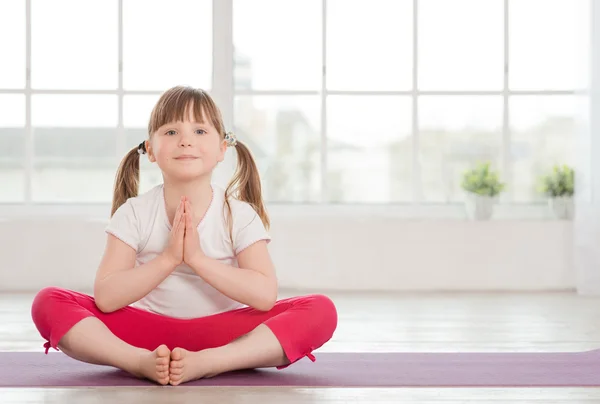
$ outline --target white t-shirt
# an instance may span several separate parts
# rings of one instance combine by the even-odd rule
[[[237,266],[236,255],[249,246],[261,240],[270,242],[270,238],[258,214],[248,203],[230,198],[233,229],[233,244],[230,239],[226,212],[224,208],[225,190],[213,184],[213,197],[206,213],[198,226],[200,244],[205,255],[228,265]],[[131,306],[174,318],[196,318],[215,314],[246,306],[227,297],[204,281],[187,264],[181,264],[160,284],[147,295]],[[156,258],[166,247],[171,228],[166,212],[163,184],[161,184],[138,196],[129,199],[117,209],[105,231],[115,236],[136,250],[136,267]]]

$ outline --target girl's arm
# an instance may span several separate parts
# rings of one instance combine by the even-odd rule
[[[266,242],[262,240],[241,251],[237,256],[239,268],[224,264],[219,261],[199,253],[189,265],[196,273],[217,290],[232,299],[261,311],[268,311],[273,307],[277,299],[277,293],[278,289],[274,266],[268,251]]]
[[[98,270],[94,286],[94,296],[97,307],[104,313],[109,313],[120,309],[137,301],[146,295],[157,286],[175,269],[176,265],[166,254],[162,254],[156,258],[138,267],[135,266],[136,253],[134,249],[111,234],[108,234],[106,249]]]
[[[100,310],[106,313],[113,312],[139,300],[159,285],[164,279],[170,275],[183,260],[183,246],[185,230],[185,219],[183,197],[176,211],[166,248],[158,257],[138,267],[135,267],[136,253],[135,249],[109,233],[105,251],[99,268],[97,272],[94,288],[95,303]]]

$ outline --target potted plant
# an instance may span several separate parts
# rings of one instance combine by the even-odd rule
[[[472,220],[487,220],[492,217],[494,205],[496,203],[498,196],[505,188],[505,184],[501,182],[497,173],[492,170],[490,162],[480,162],[474,167],[464,173],[461,186],[466,192],[466,208],[467,216]]]
[[[549,207],[554,216],[558,219],[564,219],[569,220],[573,219],[574,213],[574,205],[573,200],[575,180],[574,171],[571,167],[564,165],[561,166],[557,165],[553,167],[552,172],[541,178],[542,182],[541,191],[548,196]]]

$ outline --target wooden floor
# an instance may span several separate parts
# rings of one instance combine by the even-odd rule
[[[583,297],[568,293],[543,294],[347,294],[334,293],[329,295],[337,305],[339,314],[339,326],[332,340],[315,353],[330,351],[363,351],[442,352],[473,351],[486,352],[509,351],[531,352],[558,351],[578,351],[600,347],[600,298]],[[184,385],[173,388],[152,387],[142,388],[16,389],[0,389],[0,403],[45,403],[49,404],[70,403],[86,404],[107,402],[136,404],[169,403],[346,403],[353,402],[376,403],[436,403],[440,404],[475,403],[600,403],[600,389],[578,388],[519,389],[425,388],[372,389],[354,388],[226,388],[220,387],[208,388],[188,387]],[[32,295],[0,295],[0,351],[41,351],[43,342],[31,322],[29,312]],[[295,294],[285,292],[282,297]]]

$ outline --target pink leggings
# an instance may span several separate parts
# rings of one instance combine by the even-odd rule
[[[192,351],[196,351],[224,345],[249,332],[261,324],[268,326],[280,343],[289,361],[293,363],[305,356],[314,362],[315,359],[311,352],[320,347],[331,338],[337,326],[337,313],[333,302],[325,296],[316,294],[279,300],[270,311],[264,312],[249,308],[243,308],[195,319],[180,319],[168,317],[131,307],[126,307],[108,314],[101,312],[96,306],[93,297],[81,293],[54,287],[48,287],[41,290],[35,297],[32,307],[32,318],[42,337],[48,342],[44,345],[47,354],[50,347],[57,350],[60,339],[77,323],[86,317],[96,317],[106,325],[114,335],[129,344],[137,347],[153,350],[163,343],[170,349],[179,347]]]

